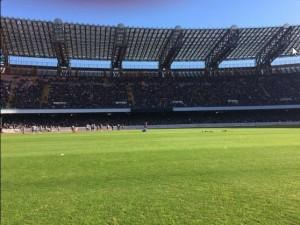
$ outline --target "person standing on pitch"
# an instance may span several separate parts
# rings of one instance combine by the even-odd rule
[[[147,120],[144,124],[144,127],[143,132],[146,132],[148,127],[148,125]]]

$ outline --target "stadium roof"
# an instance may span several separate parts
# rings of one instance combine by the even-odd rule
[[[65,44],[65,51],[70,59],[105,60],[111,60],[123,51],[122,60],[129,61],[164,61],[168,63],[167,57],[171,61],[205,61],[208,57],[219,49],[218,51],[227,51],[221,56],[215,56],[218,60],[251,59],[255,59],[262,49],[269,45],[272,41],[280,32],[283,27],[245,28],[213,29],[183,29],[179,27],[172,29],[161,29],[126,27],[122,25],[114,26],[87,25],[61,22],[63,35],[63,39],[60,39],[56,33],[57,25],[60,21],[37,21],[3,17],[1,21],[2,32],[6,49],[8,55],[34,57],[57,58],[57,52],[53,43],[59,40]],[[288,43],[280,52],[278,56],[292,56],[292,49],[300,49],[300,26],[289,26],[291,33]],[[224,42],[232,37],[226,36],[231,29],[238,30],[238,36],[234,44],[229,48],[224,47]]]

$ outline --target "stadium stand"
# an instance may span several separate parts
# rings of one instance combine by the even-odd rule
[[[3,93],[2,106],[4,108],[8,107],[24,109],[52,108],[112,108],[129,107],[141,109],[157,108],[160,109],[174,107],[217,106],[238,106],[263,105],[300,104],[300,78],[299,74],[288,74],[259,76],[255,75],[249,76],[225,76],[203,77],[170,77],[166,78],[156,77],[124,77],[112,78],[106,77],[102,78],[80,77],[33,77],[29,76],[23,77],[10,77],[6,80],[8,76],[2,79],[1,88],[1,93]],[[44,95],[45,87],[47,87],[47,96]],[[131,92],[127,92],[130,88]]]
[[[298,120],[297,116],[291,115],[298,110],[290,109],[300,109],[300,63],[281,65],[271,65],[274,60],[281,57],[294,56],[295,49],[300,50],[300,26],[290,26],[258,28],[238,28],[234,26],[228,29],[183,29],[179,27],[171,29],[130,28],[123,25],[113,26],[104,26],[64,23],[60,20],[50,21],[37,21],[3,17],[1,21],[1,90],[1,117],[6,127],[19,124],[35,125],[32,116],[22,116],[22,114],[34,114],[41,125],[47,123],[47,117],[55,118],[52,123],[59,125],[84,124],[91,120],[97,123],[112,123],[111,117],[118,123],[137,124],[147,120],[153,123],[176,123],[246,121],[275,121]],[[57,59],[57,66],[21,65],[10,62],[11,56],[18,57],[32,57],[48,59]],[[88,60],[110,61],[111,68],[83,68],[71,66],[71,60]],[[121,66],[124,61],[158,62],[158,69],[126,69]],[[255,67],[220,68],[221,62],[228,61],[255,60]],[[172,62],[204,62],[205,67],[197,69],[171,69]],[[94,115],[86,114],[90,118],[83,118],[82,113],[96,113],[102,112],[106,113],[123,112],[126,116],[109,117],[102,121],[95,120]],[[199,119],[199,114],[193,114],[189,111],[213,111],[210,116]],[[77,122],[69,118],[66,123],[60,122],[74,113],[81,113]],[[232,111],[231,113],[224,113],[222,117],[216,117],[215,112]],[[272,110],[282,110],[277,116],[272,116]],[[188,116],[174,112],[176,111],[186,112]],[[270,110],[264,114],[260,113],[263,109]],[[132,122],[128,122],[130,114],[132,114]],[[250,111],[243,114],[239,110]],[[284,110],[291,110],[288,115]],[[63,112],[64,116],[55,115]],[[27,122],[19,118],[27,118]],[[39,117],[40,113],[47,114]],[[164,116],[167,112],[168,118]]]

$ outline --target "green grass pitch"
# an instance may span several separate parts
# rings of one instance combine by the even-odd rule
[[[273,225],[300,225],[300,129],[226,129],[207,129],[207,133],[202,129],[162,130],[151,130],[145,134],[140,131],[120,131],[96,133],[15,135],[2,135],[2,181],[1,224],[6,225],[94,225],[110,224],[135,225],[169,225],[173,224],[184,225],[202,224],[207,225],[252,225],[256,224]]]

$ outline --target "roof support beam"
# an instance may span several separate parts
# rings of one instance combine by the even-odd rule
[[[162,70],[169,70],[171,69],[171,65],[174,60],[178,54],[183,45],[183,31],[180,26],[176,26],[175,28],[170,35],[168,40],[165,45],[160,54],[159,61],[159,69]]]
[[[117,71],[122,69],[122,62],[125,56],[127,48],[126,29],[124,25],[123,24],[119,24],[115,31],[114,41],[113,52],[112,50],[111,61],[111,67],[113,71]]]
[[[235,26],[232,26],[219,41],[208,55],[205,61],[205,66],[207,70],[212,71],[218,69],[219,65],[222,61],[226,59],[226,58],[236,47],[238,43],[240,30]]]
[[[53,42],[52,40],[53,47],[57,57],[58,62],[57,64],[58,74],[61,75],[68,75],[70,71],[70,64],[69,53],[67,43],[65,39],[65,31],[63,22],[59,19],[55,19],[54,23],[53,32]]]
[[[269,68],[271,68],[271,64],[274,60],[275,59],[280,56],[289,44],[291,39],[293,28],[293,27],[286,24],[278,30],[278,31],[271,39],[268,43],[266,43],[264,47],[260,50],[256,56],[256,65],[259,70],[266,70]]]
[[[2,31],[2,26],[0,29],[0,73],[3,74],[4,74],[9,65],[9,56],[6,44],[6,42],[3,30]]]

